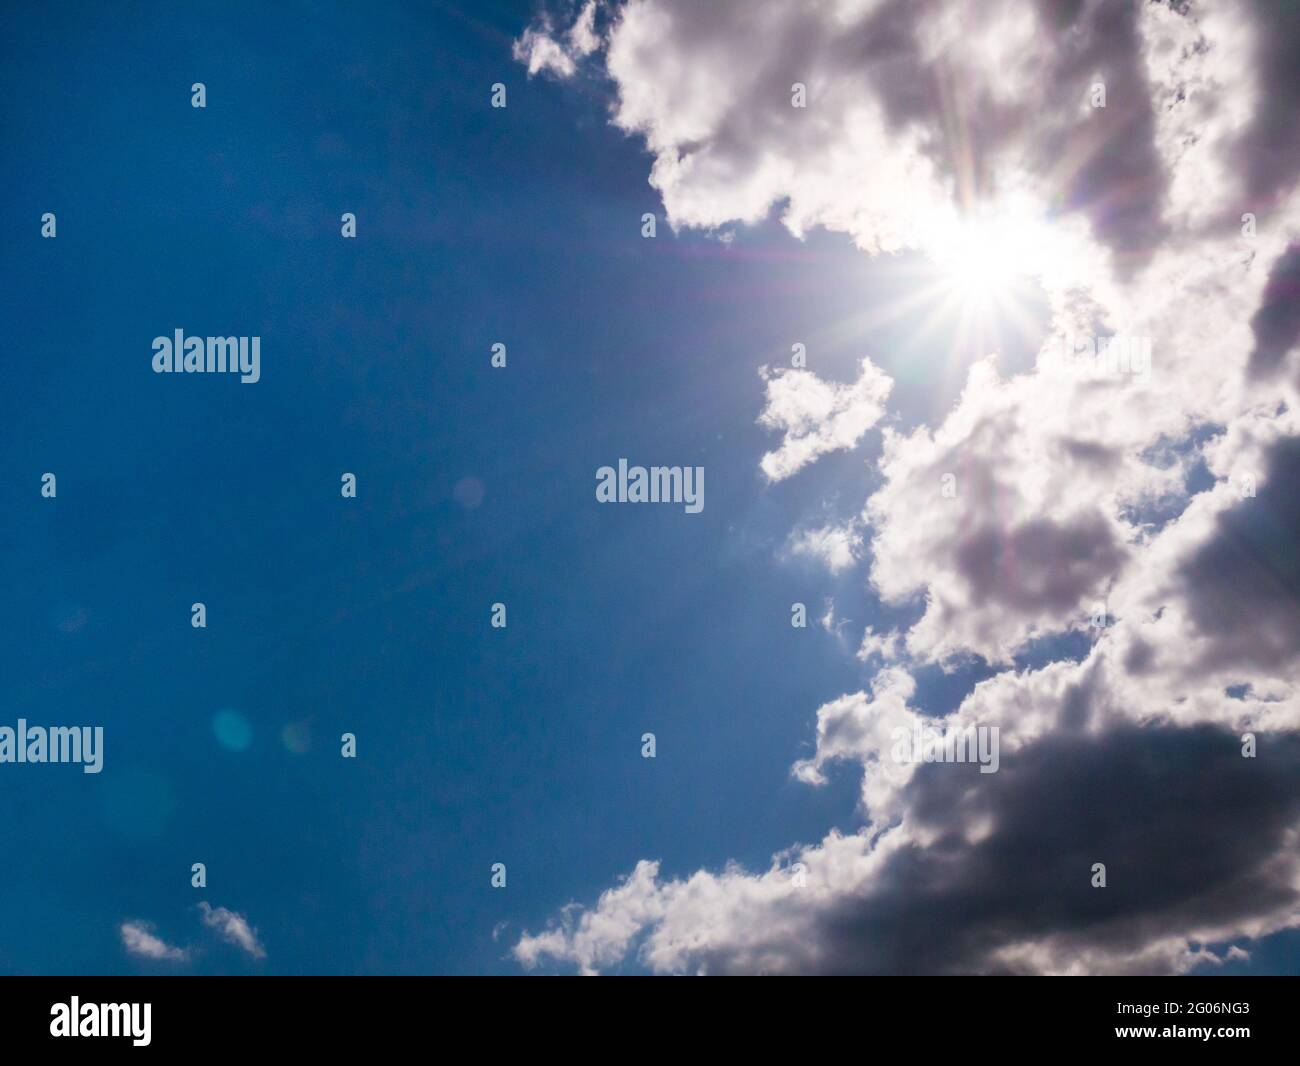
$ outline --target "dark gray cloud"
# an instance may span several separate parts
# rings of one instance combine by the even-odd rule
[[[1300,244],[1292,244],[1273,265],[1258,309],[1252,318],[1251,325],[1255,340],[1249,363],[1250,374],[1257,378],[1266,376],[1276,370],[1286,355],[1300,340]]]
[[[1256,0],[1247,7],[1258,28],[1255,38],[1255,60],[1259,89],[1255,110],[1248,126],[1235,147],[1234,158],[1242,170],[1245,197],[1244,211],[1265,212],[1295,185],[1300,169],[1300,6],[1290,0]]]
[[[1180,568],[1193,622],[1201,633],[1214,639],[1198,664],[1208,671],[1221,667],[1277,669],[1291,664],[1300,654],[1300,437],[1282,439],[1268,451],[1267,468],[1256,496],[1242,500],[1219,517],[1214,535]]]
[[[1061,189],[1063,204],[1086,213],[1096,235],[1116,252],[1116,270],[1123,277],[1144,265],[1168,231],[1160,216],[1169,180],[1155,143],[1155,119],[1144,64],[1138,22],[1139,6],[1126,0],[1097,0],[1091,3],[1049,3],[1058,59],[1049,83],[1042,86],[1048,107],[1068,119],[1059,128],[1047,130],[1034,141],[1040,167],[1046,175],[1060,171],[1063,161],[1080,160],[1081,164]],[[1089,110],[1083,118],[1075,118],[1094,78],[1106,87],[1106,107]]]
[[[838,50],[841,67],[865,71],[896,128],[914,124],[927,131],[931,157],[954,179],[960,196],[972,202],[997,191],[988,187],[992,158],[1008,148],[1030,148],[1029,163],[1052,183],[1059,179],[1058,208],[1083,212],[1098,238],[1113,249],[1121,275],[1143,266],[1167,231],[1160,216],[1169,180],[1155,143],[1155,120],[1144,65],[1137,6],[1128,0],[1058,0],[1040,8],[1051,55],[1031,96],[1014,100],[998,99],[987,88],[962,79],[944,54],[926,60],[916,37],[917,26],[937,5],[909,0],[894,0],[881,6]],[[1091,86],[1099,80],[1106,88],[1106,107],[1086,108]]]
[[[1126,555],[1110,524],[1098,515],[1085,515],[1072,525],[1045,519],[1031,520],[1007,531],[991,525],[961,536],[954,551],[958,570],[978,600],[998,602],[1020,611],[1063,613],[1073,608],[1083,596],[1096,590],[1122,567]]]
[[[1102,735],[1053,735],[1003,759],[998,774],[980,776],[973,767],[937,764],[922,768],[909,787],[910,822],[940,835],[927,847],[909,847],[892,857],[869,897],[843,899],[821,919],[820,953],[807,968],[830,973],[958,973],[1008,971],[1016,967],[995,960],[994,953],[1009,944],[1035,942],[1064,957],[1093,951],[1135,957],[1154,941],[1296,907],[1295,858],[1278,861],[1300,814],[1300,737],[1290,734],[1266,736],[1255,759],[1242,758],[1240,737],[1208,726],[1190,729],[1124,727]],[[990,835],[973,844],[952,826],[955,811],[993,825]],[[1092,888],[1091,867],[1097,861],[1106,864],[1108,887]],[[727,969],[727,959],[714,959],[712,968]]]

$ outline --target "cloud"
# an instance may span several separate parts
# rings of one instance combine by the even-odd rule
[[[1250,369],[1256,375],[1263,376],[1276,369],[1286,354],[1300,342],[1300,244],[1292,244],[1272,267],[1260,306],[1250,321],[1256,344],[1250,358]]]
[[[851,525],[832,525],[813,529],[804,529],[792,534],[787,548],[792,555],[815,559],[824,564],[831,573],[839,573],[852,567],[857,561],[862,544],[861,534]]]
[[[1127,506],[1180,487],[1180,472],[1143,460],[1144,446],[1159,438],[1145,412],[1155,397],[1155,391],[1123,378],[1084,379],[1044,371],[1003,382],[989,361],[974,365],[958,405],[935,431],[923,426],[907,436],[887,430],[880,467],[885,483],[870,497],[862,520],[871,530],[872,584],[885,602],[904,603],[924,593],[926,612],[906,636],[909,652],[924,659],[944,660],[974,653],[993,663],[1006,663],[1032,639],[1084,626],[1127,566],[1140,531],[1123,517]]]
[[[124,949],[131,955],[156,961],[186,961],[189,956],[188,950],[169,945],[155,934],[151,924],[143,921],[123,921],[119,930]]]
[[[554,39],[544,30],[529,30],[513,47],[514,58],[526,64],[530,75],[546,72],[550,72],[562,76],[572,75],[577,67],[565,46]]]
[[[1284,4],[1253,5],[1252,14],[1257,21],[1250,58],[1252,67],[1257,70],[1259,83],[1264,89],[1255,97],[1253,114],[1236,146],[1243,161],[1244,192],[1257,212],[1267,211],[1293,188],[1300,165],[1300,138],[1296,138],[1295,119],[1300,109],[1300,64],[1295,60],[1300,51],[1300,19]]]
[[[1300,922],[1300,577],[1294,545],[1300,540],[1300,377],[1287,362],[1300,336],[1294,292],[1300,233],[1300,143],[1294,136],[1300,22],[1278,5],[1063,0],[1040,5],[899,0],[631,1],[608,9],[598,46],[555,76],[603,78],[615,127],[642,140],[653,157],[649,175],[673,227],[727,233],[775,215],[796,238],[820,226],[918,276],[904,311],[928,310],[931,344],[961,323],[962,296],[946,273],[977,231],[974,270],[1010,267],[1002,293],[1037,353],[1032,367],[1008,377],[993,356],[968,365],[959,401],[931,423],[903,431],[889,417],[890,378],[865,359],[858,382],[842,385],[801,370],[767,371],[761,425],[783,435],[759,466],[776,483],[883,425],[880,463],[852,487],[871,491],[858,519],[792,535],[789,548],[843,571],[865,554],[871,590],[885,606],[916,609],[911,625],[865,632],[858,656],[877,671],[863,686],[817,708],[813,755],[794,761],[794,777],[815,788],[835,773],[861,773],[861,829],[779,851],[765,872],[729,865],[668,878],[648,859],[590,906],[572,905],[514,949],[525,966],[555,959],[593,973],[632,956],[654,972],[1172,973],[1244,954],[1241,944]],[[897,763],[888,756],[892,732],[924,722],[939,728],[998,726],[1003,744],[999,771],[981,776],[970,765]],[[944,716],[915,705],[917,669],[974,658],[995,669]],[[568,37],[545,20],[530,30],[569,50]],[[1103,862],[1108,887],[1092,888],[1090,869]],[[1255,734],[1259,752],[1243,758],[1244,732]],[[805,87],[807,107],[791,107],[793,85]],[[1027,307],[1047,305],[1041,328]]]
[[[584,57],[597,50],[600,45],[600,38],[596,30],[596,14],[597,6],[595,0],[588,0],[579,13],[568,34],[569,45],[571,53],[579,57]]]
[[[225,941],[241,949],[255,959],[262,959],[266,957],[266,952],[259,940],[256,932],[244,916],[223,907],[214,908],[205,901],[199,903],[200,914],[204,925],[213,930]]]
[[[513,46],[513,57],[527,66],[529,75],[548,73],[562,78],[572,76],[576,71],[579,62],[599,47],[600,39],[596,31],[596,0],[589,0],[573,22],[567,33],[558,34],[550,15],[544,15],[539,25],[528,29]]]
[[[954,192],[966,199],[985,196],[1015,170],[1052,184],[1056,204],[1080,214],[1117,253],[1140,260],[1164,232],[1162,215],[1167,176],[1160,157],[1139,11],[1125,0],[1047,6],[1043,11],[1007,0],[971,6],[920,0],[829,0],[793,5],[776,0],[722,0],[706,5],[676,0],[634,0],[618,8],[604,48],[605,71],[617,87],[612,119],[622,130],[641,135],[656,156],[650,182],[661,192],[671,224],[712,228],[732,221],[755,222],[780,203],[786,225],[799,234],[816,225],[849,232],[865,250],[889,250],[921,244],[925,216]],[[569,78],[576,74],[565,35],[547,14],[521,37],[516,53],[534,69]],[[1088,108],[1089,92],[1099,81],[1107,86],[1106,108]],[[807,87],[808,107],[790,107],[795,82]],[[1118,140],[1129,146],[1122,154],[1101,150]]]
[[[889,756],[897,730],[908,734],[923,721],[922,716],[907,704],[915,690],[915,681],[904,669],[891,667],[878,672],[872,682],[870,696],[863,692],[842,696],[817,710],[816,751],[813,757],[795,762],[791,772],[797,779],[816,785],[825,784],[827,767],[835,761],[858,761],[863,768],[862,804],[879,821],[887,821],[897,813],[895,801],[914,771],[915,764],[893,761]]]
[[[635,944],[639,961],[659,973],[1177,973],[1211,956],[1196,948],[1295,926],[1300,895],[1300,737],[1288,736],[1258,765],[1240,757],[1238,738],[1218,730],[1128,727],[1097,736],[1082,732],[1038,740],[1003,762],[998,774],[981,776],[970,766],[934,764],[921,766],[905,790],[907,819],[879,833],[831,834],[819,844],[777,856],[768,872],[752,874],[733,866],[717,874],[701,871],[685,879],[659,879],[657,863],[641,862],[623,885],[604,894],[592,909],[573,908],[547,933],[521,938],[515,954],[526,966],[550,959],[575,963],[588,972],[626,956]],[[1099,861],[1106,866],[1107,887],[1092,887],[1092,868]],[[796,861],[806,868],[806,884],[799,888],[791,872]]]
[[[657,882],[658,863],[640,862],[622,884],[605,892],[594,909],[569,908],[564,913],[561,927],[536,936],[524,935],[512,951],[515,957],[526,966],[534,966],[546,955],[573,961],[583,974],[595,974],[599,967],[614,963],[626,953],[632,939],[648,924],[662,919],[665,910],[661,889]]]
[[[867,625],[856,657],[865,662],[876,659],[886,662],[891,662],[899,658],[902,652],[900,633],[896,630],[883,634],[876,633],[873,626]]]
[[[1267,451],[1258,494],[1240,500],[1217,515],[1212,534],[1176,570],[1193,630],[1204,641],[1198,671],[1206,672],[1227,664],[1257,672],[1285,672],[1300,656],[1300,556],[1300,437],[1283,437]]]
[[[770,481],[779,481],[788,478],[824,454],[853,448],[884,413],[884,403],[892,388],[892,379],[864,357],[858,379],[850,384],[827,382],[808,370],[784,368],[766,372],[766,404],[758,420],[764,427],[783,432],[783,441],[778,449],[763,456],[759,466]]]

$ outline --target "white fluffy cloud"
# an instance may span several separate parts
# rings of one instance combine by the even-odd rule
[[[214,908],[205,901],[199,904],[200,915],[204,925],[213,930],[225,941],[239,948],[254,958],[261,959],[266,957],[265,949],[245,916],[222,907]]]
[[[885,402],[892,388],[892,380],[868,359],[862,359],[859,378],[851,384],[827,382],[808,370],[784,368],[766,372],[766,404],[758,420],[764,427],[783,432],[783,441],[778,449],[763,456],[759,466],[771,481],[779,481],[789,477],[824,454],[854,448],[865,434],[883,416]]]
[[[899,253],[930,271],[915,298],[961,303],[960,285],[1003,272],[1001,297],[1032,288],[1049,308],[1033,369],[1005,379],[992,358],[969,366],[961,399],[933,425],[884,430],[878,484],[857,524],[793,534],[790,546],[844,571],[868,556],[867,582],[884,603],[917,605],[920,621],[898,633],[865,632],[859,657],[883,666],[869,684],[817,710],[815,755],[795,763],[795,776],[815,787],[837,761],[862,765],[864,829],[779,853],[765,873],[730,867],[665,880],[648,860],[590,907],[569,907],[546,932],[521,938],[515,955],[529,966],[551,957],[594,972],[632,953],[662,972],[1176,972],[1220,956],[1205,947],[1300,924],[1300,689],[1300,505],[1300,321],[1293,295],[1300,266],[1300,139],[1295,138],[1300,21],[1277,8],[1237,3],[964,4],[925,0],[630,1],[587,14],[588,60],[612,83],[611,120],[653,152],[650,176],[673,226],[725,232],[776,213],[795,236],[817,227],[845,234],[867,254]],[[890,379],[865,359],[858,382],[838,385],[801,370],[770,372],[761,423],[783,438],[758,464],[771,482],[791,477],[827,452],[855,448],[888,414]],[[916,722],[914,670],[970,656],[1002,670],[974,688],[941,724],[999,726],[1004,750],[999,773],[974,777],[951,765],[896,765],[887,756],[892,730]],[[580,77],[570,34],[542,21],[520,40],[529,68]],[[1089,654],[1024,671],[1013,664],[1032,644],[1082,632],[1092,638]],[[1100,903],[1085,874],[1097,860],[1119,873]],[[1120,337],[1125,346],[1082,359],[1072,342]],[[1259,731],[1260,755],[1241,758],[1241,732]],[[790,106],[794,84],[806,87],[807,107]],[[532,61],[554,45],[569,61]],[[1099,85],[1107,106],[1089,106]]]
[[[847,695],[822,706],[817,712],[816,751],[813,757],[795,763],[792,772],[799,779],[814,785],[825,784],[825,769],[834,761],[858,761],[863,767],[862,804],[877,821],[886,822],[897,813],[896,800],[915,770],[915,763],[894,762],[889,756],[897,730],[909,735],[924,719],[907,704],[915,690],[915,682],[907,672],[899,668],[886,668],[877,673],[872,682],[870,695],[861,692]]]
[[[185,961],[189,956],[189,951],[168,944],[154,933],[151,924],[141,921],[124,921],[120,926],[119,931],[123,946],[127,953],[136,957],[159,961]]]

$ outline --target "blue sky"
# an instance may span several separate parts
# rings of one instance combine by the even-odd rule
[[[194,12],[26,11],[7,46],[5,123],[14,141],[5,251],[10,352],[5,398],[8,627],[4,656],[11,719],[106,726],[105,771],[92,777],[69,767],[9,767],[0,847],[11,856],[1,966],[8,972],[114,972],[138,966],[123,956],[117,924],[143,917],[170,943],[204,945],[199,972],[513,971],[496,925],[539,925],[560,902],[591,894],[647,851],[684,870],[726,856],[759,863],[791,840],[853,818],[852,788],[813,794],[788,779],[789,754],[808,741],[806,708],[855,683],[855,665],[817,628],[791,636],[788,604],[830,592],[827,575],[773,563],[784,529],[810,505],[802,493],[765,493],[753,460],[765,447],[757,366],[818,329],[809,301],[858,302],[870,270],[839,238],[800,244],[776,229],[726,249],[702,237],[641,239],[640,214],[658,209],[639,149],[605,124],[600,104],[525,78],[508,51],[529,10],[475,5],[470,15],[450,9]],[[593,499],[594,469],[619,457],[706,466],[706,510],[600,508]],[[151,374],[151,339],[174,330],[262,336],[259,383]],[[201,898],[248,915],[268,949],[261,965],[205,941],[192,911]],[[252,724],[248,750],[224,750],[212,722],[230,708]],[[294,755],[280,738],[287,724],[306,723],[311,750]],[[481,506],[461,506],[453,490],[466,477],[482,482]],[[57,214],[58,239],[43,242],[33,221]],[[507,110],[487,106],[496,80],[510,85]],[[339,758],[341,732],[358,735],[357,761]],[[490,604],[507,603],[509,628],[488,627]],[[339,497],[341,472],[358,474],[357,500]],[[340,239],[338,216],[357,214],[358,239]],[[657,733],[658,759],[640,759],[640,735]],[[189,887],[194,861],[207,863],[208,891]],[[40,474],[58,475],[58,498],[40,499]],[[489,368],[493,342],[508,344],[508,368]],[[508,889],[490,889],[489,867],[508,865]],[[207,604],[208,629],[190,627],[193,601]],[[189,106],[193,81],[207,84],[207,109]],[[849,367],[853,352],[820,350]]]
[[[989,337],[917,343],[921,310],[864,331],[851,326],[895,305],[913,282],[905,263],[863,254],[846,234],[815,227],[801,240],[771,216],[721,241],[705,228],[670,229],[644,140],[610,125],[607,81],[529,77],[511,48],[536,15],[531,4],[21,6],[10,20],[2,65],[7,207],[2,214],[7,387],[2,391],[5,629],[6,722],[104,726],[104,772],[61,766],[0,766],[0,971],[11,973],[518,973],[511,947],[573,900],[589,904],[647,857],[670,879],[733,861],[760,871],[779,850],[864,826],[856,768],[838,767],[821,789],[793,779],[790,764],[814,754],[817,707],[869,685],[874,670],[854,656],[863,629],[914,625],[925,597],[885,607],[857,568],[837,573],[786,550],[790,531],[852,521],[881,482],[879,432],[788,480],[769,484],[757,463],[778,441],[756,421],[766,402],[761,367],[787,365],[791,344],[803,341],[822,380],[851,383],[867,355],[895,381],[884,425],[905,434],[949,411]],[[706,509],[602,507],[593,496],[595,469],[619,460],[704,466]],[[151,340],[174,331],[261,337],[262,380],[152,374]],[[912,663],[921,713],[945,714],[996,667],[968,655],[952,670]],[[200,901],[244,916],[266,952],[258,959],[203,926]],[[121,923],[138,922],[189,954],[183,962],[142,959],[123,950]],[[1089,642],[1064,630],[1016,651],[1020,667],[1083,657]],[[1004,327],[992,341],[1003,376],[1031,369],[1037,344]],[[847,635],[789,627],[791,602],[819,617],[829,596]],[[1266,942],[1248,968],[1294,970],[1294,940]],[[1046,298],[1034,293],[1024,313],[1046,331]],[[216,724],[234,721],[252,738],[232,745]],[[495,601],[508,605],[508,629],[488,626]],[[58,239],[40,239],[39,218],[57,214]],[[646,964],[631,954],[604,969],[636,973]],[[358,498],[340,497],[341,473],[357,474]],[[508,108],[488,106],[494,82],[508,85]],[[341,733],[356,734],[358,758],[340,758]],[[58,475],[57,499],[38,493],[44,471]],[[356,213],[357,239],[340,237],[342,212]],[[207,629],[190,627],[192,602],[206,603]],[[643,732],[657,734],[657,758],[640,758]],[[206,863],[207,888],[190,887],[192,862]],[[507,344],[507,368],[488,365],[493,343]],[[206,84],[207,108],[191,108],[191,83]],[[641,238],[642,213],[657,214],[658,236]],[[495,862],[507,864],[507,888],[488,883]]]

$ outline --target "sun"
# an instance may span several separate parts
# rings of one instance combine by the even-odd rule
[[[939,276],[938,283],[948,296],[967,308],[988,311],[1016,301],[1041,271],[1043,252],[1047,245],[1046,228],[1031,216],[1008,211],[990,212],[965,215],[955,212],[940,219],[932,226],[924,244]]]
[[[929,378],[946,386],[933,390],[936,404],[946,403],[947,383],[965,381],[973,361],[995,356],[1008,373],[1038,351],[1050,330],[1050,308],[1053,295],[1096,263],[1087,241],[1034,199],[1009,193],[1000,198],[961,207],[955,203],[931,204],[915,212],[901,245],[904,250],[885,285],[877,273],[864,280],[870,286],[880,285],[890,295],[835,325],[845,337],[886,336],[895,376],[914,381]],[[932,416],[942,418],[943,410],[937,406]]]
[[[895,358],[913,375],[930,374],[943,381],[965,379],[973,360],[1010,352],[1015,359],[1038,349],[1048,327],[1049,294],[1079,267],[1078,242],[1032,200],[1010,196],[962,208],[955,204],[933,207],[914,220],[906,245],[910,252],[897,268],[905,286],[887,301],[845,324],[846,331],[868,334],[890,329]]]

